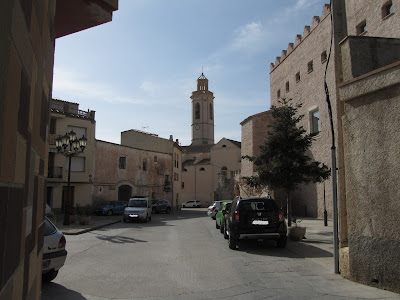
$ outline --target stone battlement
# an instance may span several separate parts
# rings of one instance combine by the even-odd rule
[[[296,38],[294,43],[289,43],[288,46],[287,50],[282,50],[281,55],[281,56],[276,57],[275,63],[271,63],[270,66],[270,71],[272,72],[290,53],[299,45],[304,41],[306,37],[310,35],[313,31],[320,23],[323,20],[329,15],[331,11],[330,6],[329,4],[325,4],[323,8],[322,14],[319,18],[319,16],[314,16],[312,21],[312,25],[310,26],[306,25],[304,28],[303,34],[297,34]]]

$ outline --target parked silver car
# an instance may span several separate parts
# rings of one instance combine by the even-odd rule
[[[64,265],[67,255],[67,251],[65,250],[66,240],[62,232],[60,232],[54,224],[45,216],[44,240],[43,251],[42,274],[42,282],[49,282],[53,280],[57,275],[60,268]]]
[[[215,219],[218,212],[221,206],[224,201],[215,201],[212,205],[208,207],[207,215],[211,217],[213,219]]]
[[[124,211],[123,216],[123,222],[132,221],[139,221],[146,222],[151,221],[152,207],[151,201],[150,201],[148,197],[133,197],[129,199],[128,206],[127,206]]]

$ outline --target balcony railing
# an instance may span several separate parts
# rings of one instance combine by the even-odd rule
[[[63,176],[63,167],[59,167],[49,166],[48,169],[48,178],[62,178]]]
[[[95,116],[95,111],[83,111],[78,109],[76,105],[70,105],[67,103],[61,103],[54,101],[52,101],[51,106],[51,110],[52,112],[65,114],[69,116],[86,119],[93,120],[94,120]]]

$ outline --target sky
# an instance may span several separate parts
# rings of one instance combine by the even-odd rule
[[[56,40],[53,89],[53,98],[79,103],[79,110],[96,110],[96,139],[120,144],[120,132],[132,129],[146,131],[167,139],[172,135],[183,147],[191,144],[191,93],[197,89],[197,79],[203,71],[209,82],[209,90],[214,93],[215,143],[223,137],[241,142],[241,122],[249,116],[268,110],[270,106],[269,73],[270,65],[295,38],[297,34],[302,34],[305,25],[311,25],[313,15],[320,16],[327,0],[128,0],[119,0],[119,9],[113,13],[113,21]]]

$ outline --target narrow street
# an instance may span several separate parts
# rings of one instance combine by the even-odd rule
[[[78,300],[89,299],[271,299],[400,299],[399,295],[348,281],[333,273],[333,263],[330,231],[319,232],[320,240],[313,239],[316,235],[311,229],[308,233],[306,242],[289,242],[286,249],[278,249],[273,242],[263,243],[257,242],[242,244],[238,251],[230,250],[220,231],[215,228],[215,221],[206,215],[206,209],[186,209],[177,214],[155,214],[150,223],[120,223],[94,231],[75,236],[67,236],[68,257],[65,265],[52,283],[43,285],[42,299]]]

